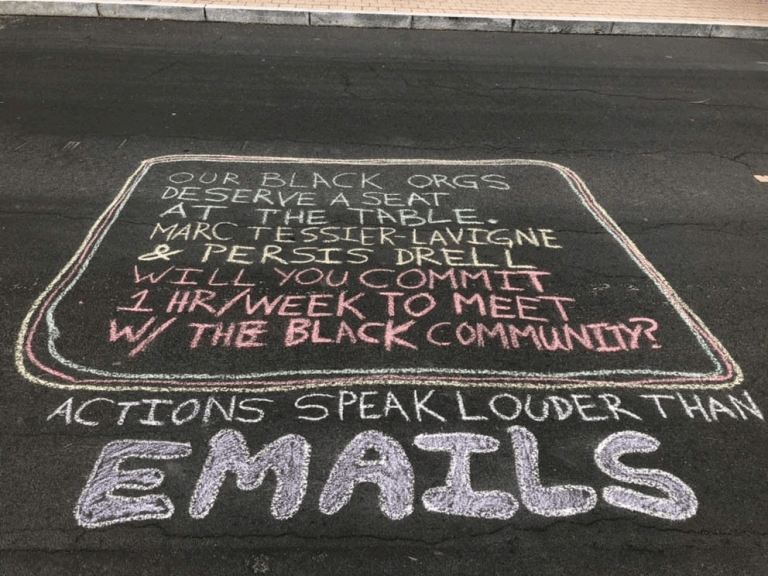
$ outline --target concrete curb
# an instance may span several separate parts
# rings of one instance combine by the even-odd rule
[[[331,12],[324,11],[310,11],[310,25],[317,26],[331,26],[377,28],[410,28],[412,23],[412,17],[408,15],[377,13]]]
[[[310,25],[309,12],[298,10],[267,10],[256,8],[249,8],[235,7],[224,5],[209,5],[205,7],[205,19],[212,22],[220,22],[279,25]]]
[[[98,17],[99,15],[96,2],[65,1],[47,2],[43,2],[35,0],[5,0],[0,2],[0,14],[5,15],[46,16],[67,16]]]
[[[425,30],[429,29],[436,30],[461,30],[482,31],[505,32],[511,32],[513,28],[513,21],[511,18],[491,17],[463,17],[441,16],[413,16],[413,29]]]
[[[655,23],[625,22],[615,22],[610,33],[616,35],[662,36],[703,37],[709,37],[713,25],[697,24]]]
[[[223,22],[257,24],[359,27],[372,28],[392,28],[426,30],[463,30],[522,33],[595,34],[641,36],[705,37],[768,40],[768,26],[663,22],[596,21],[559,19],[536,19],[490,16],[410,14],[254,8],[216,4],[190,4],[137,2],[133,1],[97,2],[86,0],[0,0],[0,16],[66,16]]]
[[[100,16],[110,18],[148,19],[165,20],[200,21],[206,21],[205,7],[203,5],[185,4],[143,3],[100,2],[96,4]]]
[[[722,25],[713,25],[711,33],[711,37],[726,38],[751,39],[768,39],[768,27],[744,26]]]
[[[515,20],[513,27],[513,32],[533,33],[596,34],[610,34],[615,23],[608,21],[579,21],[557,20]]]

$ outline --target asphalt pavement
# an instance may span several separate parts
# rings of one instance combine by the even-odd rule
[[[0,222],[3,262],[0,274],[0,560],[3,574],[762,574],[766,557],[766,335],[763,295],[766,277],[768,42],[759,40],[621,37],[331,28],[144,21],[8,17],[0,20]]]

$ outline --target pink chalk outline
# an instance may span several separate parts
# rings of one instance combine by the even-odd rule
[[[419,159],[366,159],[362,160],[219,156],[211,155],[173,155],[145,160],[129,179],[121,191],[96,222],[73,257],[34,303],[22,324],[15,351],[16,367],[23,376],[33,382],[54,388],[88,390],[200,391],[251,390],[270,391],[356,384],[375,385],[410,384],[414,385],[550,389],[565,389],[607,387],[635,387],[665,389],[725,389],[738,385],[743,379],[741,370],[721,344],[597,202],[582,180],[568,168],[554,163],[535,160],[452,161]],[[77,377],[45,364],[34,353],[33,344],[44,319],[52,327],[55,303],[76,283],[140,181],[153,165],[180,161],[256,163],[282,163],[393,166],[423,165],[468,166],[539,166],[554,169],[565,179],[582,204],[650,278],[684,321],[717,369],[709,373],[667,372],[648,370],[599,370],[558,374],[507,372],[498,370],[402,369],[302,371],[240,375],[177,374],[144,374],[130,375],[106,372],[76,365],[60,357],[54,346],[57,329],[48,331],[48,348],[52,356],[74,372],[92,373],[101,377]],[[637,380],[610,380],[611,374],[638,374]],[[50,376],[42,377],[32,373],[28,368],[30,364]],[[278,380],[264,380],[275,376],[294,377]],[[426,376],[440,371],[445,376]]]

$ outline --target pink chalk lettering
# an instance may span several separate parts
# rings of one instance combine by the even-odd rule
[[[580,345],[589,350],[593,350],[594,348],[587,326],[583,325],[580,325],[580,331],[578,334],[570,325],[567,324],[563,326],[564,335],[569,349],[574,349],[573,342],[574,340],[580,344]]]
[[[137,293],[130,297],[131,300],[136,300],[136,302],[133,306],[127,307],[117,307],[117,311],[138,312],[153,312],[153,308],[144,308],[142,307],[147,297],[149,290],[145,289]]]
[[[393,273],[396,271],[389,269],[374,269],[363,272],[359,275],[358,281],[364,286],[368,288],[375,289],[383,289],[388,288],[389,284],[375,284],[371,281],[368,280],[368,276],[372,274],[387,273]]]
[[[396,313],[395,298],[405,295],[403,292],[380,292],[379,295],[385,297],[387,300],[387,312],[389,317],[394,317]]]
[[[144,275],[140,273],[137,265],[134,265],[134,275],[135,283],[139,284],[145,281],[148,281],[152,284],[156,284],[160,282],[163,278],[175,269],[175,266],[171,266],[161,273],[153,273],[151,272]]]
[[[480,295],[476,293],[469,298],[463,296],[457,292],[454,292],[453,297],[453,304],[455,315],[462,315],[464,312],[464,305],[475,305],[477,308],[477,313],[483,316],[487,315],[485,304]]]
[[[113,319],[110,320],[110,325],[109,342],[115,342],[123,338],[125,338],[129,343],[134,343],[142,339],[144,335],[156,321],[158,317],[154,316],[146,321],[142,327],[137,332],[132,325],[126,325],[122,328],[118,328],[117,320]]]
[[[436,330],[440,329],[446,326],[450,327],[450,322],[441,322],[430,327],[427,333],[426,338],[429,343],[436,346],[442,347],[446,347],[451,345],[451,341],[437,340],[434,334]]]
[[[477,340],[477,336],[476,332],[472,327],[472,326],[465,322],[461,323],[456,330],[456,337],[459,343],[464,346],[469,346],[473,344]]]
[[[657,349],[662,347],[657,341],[654,333],[658,328],[658,324],[655,320],[648,318],[630,318],[629,321],[632,322],[649,322],[649,327],[643,330],[648,340],[652,342],[652,348]]]
[[[525,302],[538,303],[540,298],[535,298],[520,296],[516,296],[517,304],[517,310],[519,319],[532,321],[549,322],[546,318],[534,316],[528,316],[527,311],[537,311],[539,307],[526,305]]]
[[[525,277],[534,289],[539,293],[543,293],[545,291],[539,277],[550,276],[550,272],[535,270],[503,270],[501,271],[494,271],[493,273],[502,277],[503,281],[501,289],[507,291],[518,291],[523,290],[519,287],[515,287],[510,284],[510,277],[521,276]],[[489,292],[491,289],[489,286]]]
[[[606,323],[587,324],[587,327],[591,329],[599,346],[596,349],[597,352],[606,353],[617,352],[626,349],[619,344],[612,346],[608,345],[605,339],[605,331],[610,325]]]
[[[347,300],[346,296],[347,292],[345,291],[339,295],[336,314],[337,317],[342,317],[345,311],[348,311],[361,320],[365,320],[366,316],[359,310],[351,305],[365,295],[365,293],[360,293]]]
[[[513,325],[511,323],[508,327],[512,347],[516,349],[520,347],[519,338],[529,338],[538,351],[542,349],[542,345],[534,327],[528,324],[522,331]]]
[[[210,277],[207,283],[208,285],[212,287],[216,287],[227,286],[227,282],[215,282],[215,281],[220,269],[216,268]]]
[[[484,347],[487,339],[498,339],[502,348],[506,350],[510,348],[510,343],[505,326],[501,323],[497,323],[490,329],[482,323],[478,323],[476,329],[478,344],[480,347]]]
[[[575,302],[576,300],[572,298],[567,297],[551,296],[539,296],[539,300],[550,300],[554,302],[557,309],[559,313],[561,318],[564,322],[568,322],[569,318],[563,305],[562,302]]]
[[[199,283],[195,280],[189,280],[188,277],[191,274],[199,274],[205,271],[201,269],[189,268],[178,268],[175,270],[182,273],[179,279],[174,281],[169,282],[170,284],[181,285],[196,285]]]
[[[548,341],[545,333],[544,326],[538,326],[538,333],[540,341],[544,349],[551,351],[561,350],[568,351],[571,349],[568,345],[567,341],[564,343],[561,339],[559,330],[554,327],[550,327],[550,340]]]

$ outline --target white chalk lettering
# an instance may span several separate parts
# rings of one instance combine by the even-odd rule
[[[632,431],[624,431],[613,434],[601,442],[595,452],[595,462],[600,470],[615,480],[648,487],[668,494],[667,498],[657,497],[619,486],[609,486],[603,489],[603,498],[611,505],[633,511],[669,520],[680,521],[693,517],[697,513],[698,502],[693,490],[677,477],[665,471],[643,468],[633,468],[620,462],[619,458],[625,454],[638,453],[648,453],[656,451],[660,445],[659,441],[649,435]]]
[[[450,453],[450,466],[444,486],[427,489],[422,496],[422,502],[427,510],[444,514],[491,519],[509,519],[514,515],[519,506],[515,498],[506,492],[498,491],[473,491],[470,482],[470,454],[475,453],[485,453],[496,452],[500,443],[492,437],[476,434],[454,433],[452,434],[426,434],[417,436],[413,441],[416,446],[427,451],[441,451]]]
[[[412,466],[402,446],[390,437],[375,431],[367,431],[358,435],[350,442],[337,459],[321,494],[319,507],[322,514],[333,515],[348,503],[357,484],[364,482],[375,483],[379,488],[379,506],[386,517],[393,520],[399,520],[411,514],[413,510],[414,488],[414,474]],[[375,451],[380,457],[375,459],[366,459],[366,453],[370,450]]]
[[[539,476],[538,444],[534,435],[523,426],[513,426],[508,429],[511,436],[515,455],[515,465],[522,502],[527,509],[537,514],[549,517],[558,517],[569,516],[590,511],[596,505],[597,497],[595,490],[588,486],[574,485],[561,485],[549,487],[542,486]]]
[[[311,449],[309,444],[303,437],[296,435],[286,435],[266,446],[254,456],[250,456],[246,442],[242,434],[234,430],[228,429],[220,432],[210,440],[210,451],[190,502],[189,513],[194,518],[203,518],[208,515],[216,500],[227,473],[235,473],[239,490],[253,490],[262,485],[268,471],[272,470],[276,478],[276,486],[271,508],[271,515],[277,519],[286,519],[291,517],[297,512],[306,493],[309,461]]]
[[[97,528],[124,522],[170,518],[174,512],[174,506],[169,497],[163,494],[153,494],[141,496],[120,496],[113,493],[117,490],[123,489],[145,491],[151,490],[159,486],[164,480],[163,472],[155,468],[125,470],[120,467],[124,461],[131,458],[165,460],[187,457],[191,454],[191,445],[186,443],[158,441],[118,440],[109,443],[104,447],[82,492],[75,510],[75,518],[80,527]]]

